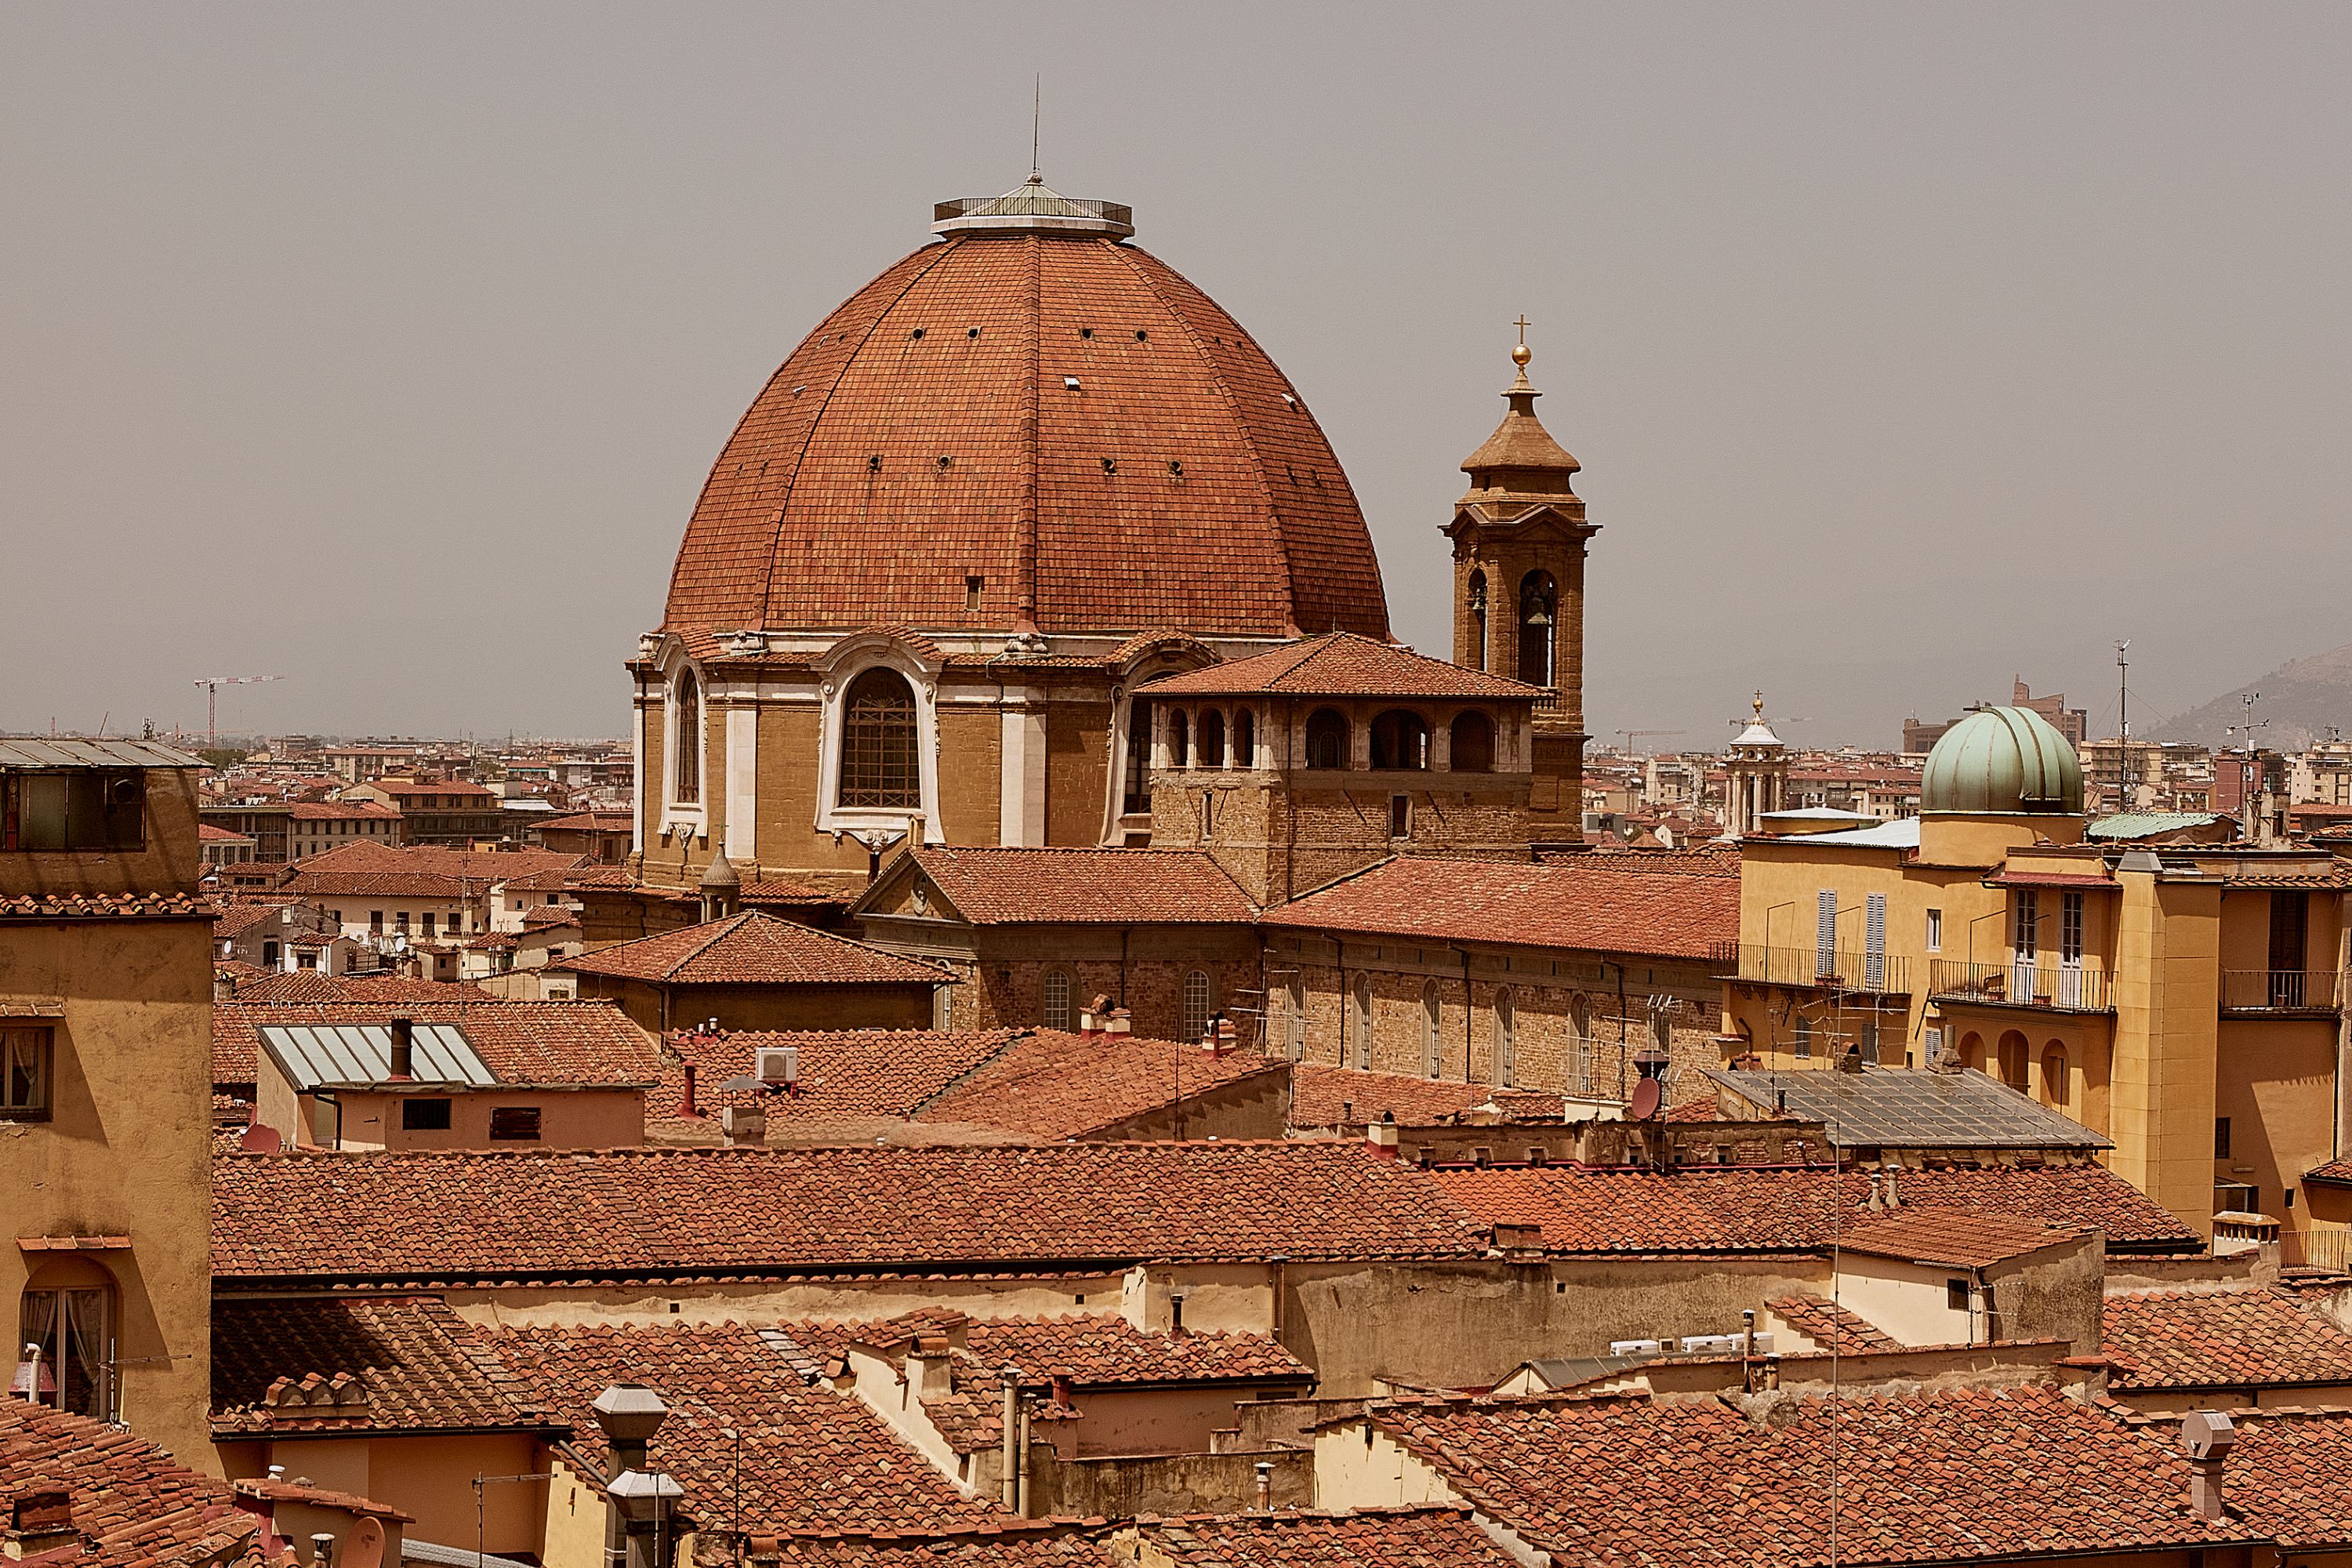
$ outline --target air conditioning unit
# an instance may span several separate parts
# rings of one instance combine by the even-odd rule
[[[800,1074],[800,1053],[796,1047],[759,1047],[755,1055],[755,1074],[764,1086],[790,1086],[797,1083]]]
[[[1609,1353],[1613,1356],[1657,1355],[1664,1352],[1664,1342],[1656,1339],[1612,1342],[1609,1348]]]
[[[1737,1334],[1685,1336],[1682,1342],[1683,1352],[1694,1355],[1739,1354],[1744,1349],[1744,1337]]]

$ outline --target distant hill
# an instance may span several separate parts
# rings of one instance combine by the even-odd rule
[[[2189,741],[2217,747],[2234,738],[2226,735],[2226,727],[2245,721],[2244,693],[2258,690],[2262,695],[2255,717],[2270,721],[2257,743],[2284,750],[2298,750],[2336,728],[2352,736],[2352,642],[2326,652],[2293,660],[2243,686],[2154,726],[2147,733],[2152,739]]]

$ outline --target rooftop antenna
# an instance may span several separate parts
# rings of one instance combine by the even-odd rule
[[[1033,76],[1033,151],[1031,182],[1035,183],[1041,180],[1041,170],[1039,153],[1039,135],[1042,113],[1042,72]]]

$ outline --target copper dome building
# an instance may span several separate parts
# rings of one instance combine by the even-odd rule
[[[871,850],[915,828],[925,843],[1094,846],[1150,840],[1151,680],[1322,633],[1389,637],[1380,566],[1352,487],[1303,397],[1237,321],[1171,268],[1133,245],[1129,208],[1062,197],[1034,178],[1009,194],[937,206],[932,241],[892,266],[829,314],[769,379],[719,457],[686,529],[659,630],[643,637],[637,659],[637,848],[646,881],[688,888],[720,850],[751,879],[779,872],[865,878]]]

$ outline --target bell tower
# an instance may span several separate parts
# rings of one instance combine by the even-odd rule
[[[1586,740],[1582,702],[1582,637],[1586,542],[1596,531],[1571,484],[1580,464],[1553,439],[1536,415],[1523,316],[1515,350],[1516,379],[1504,393],[1507,412],[1492,436],[1461,464],[1471,483],[1445,530],[1452,542],[1454,574],[1454,662],[1546,689],[1533,719],[1531,825],[1544,842],[1582,844],[1581,760]]]

